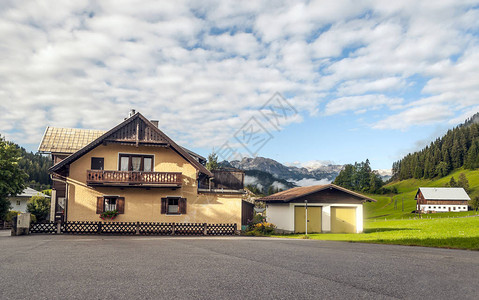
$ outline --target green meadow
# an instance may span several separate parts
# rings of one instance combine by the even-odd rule
[[[371,220],[365,221],[364,227],[365,227],[364,233],[358,234],[311,234],[307,237],[311,239],[337,241],[403,245],[448,248],[460,249],[479,250],[479,217],[462,217],[460,218],[442,218],[420,219],[388,220]],[[277,235],[274,237],[304,238],[304,235]]]
[[[479,212],[472,211],[464,212],[452,212],[417,215],[411,212],[416,209],[416,201],[414,200],[418,187],[444,187],[453,175],[456,181],[460,173],[464,173],[469,181],[470,189],[469,194],[471,198],[479,195],[479,170],[474,171],[460,169],[447,176],[436,180],[412,179],[391,183],[386,186],[390,187],[395,186],[400,194],[394,195],[366,195],[378,201],[364,204],[364,233],[358,234],[310,234],[307,238],[322,240],[405,245],[477,250],[479,250]],[[304,238],[304,235],[275,235],[279,237]]]
[[[469,194],[471,198],[479,195],[479,170],[470,171],[461,168],[447,176],[436,180],[424,179],[410,179],[392,183],[386,186],[391,187],[395,186],[398,190],[399,194],[395,195],[366,195],[378,201],[374,203],[366,203],[364,206],[364,215],[365,219],[407,219],[417,217],[412,213],[416,208],[416,204],[415,197],[418,187],[444,187],[450,180],[452,176],[457,180],[460,173],[465,173],[470,185],[470,189]],[[431,218],[437,218],[455,216],[466,216],[476,214],[473,212],[453,213],[446,213],[430,214],[422,217]]]

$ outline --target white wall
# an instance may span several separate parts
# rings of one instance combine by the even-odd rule
[[[267,222],[273,223],[279,229],[290,231],[294,231],[294,209],[291,213],[291,209],[290,204],[287,203],[283,204],[266,204],[266,218]],[[293,214],[293,218],[289,217]]]
[[[429,211],[442,212],[449,212],[449,207],[451,212],[456,212],[465,211],[469,210],[467,205],[436,205],[426,204],[422,204],[419,206],[419,210],[421,210],[425,212]]]
[[[30,198],[22,197],[11,197],[13,198],[8,198],[11,204],[11,210],[22,212],[22,213],[26,213],[27,211],[27,203]],[[20,201],[20,205],[17,204],[17,201]]]
[[[279,203],[281,204],[273,203],[266,204],[266,215],[267,221],[276,225],[278,229],[287,231],[294,232],[294,206],[304,206],[304,203]],[[363,232],[363,204],[323,204],[325,203],[317,204],[308,204],[308,207],[314,206],[318,206],[322,207],[322,231],[323,233],[331,231],[331,207],[356,207],[356,225],[357,233]]]

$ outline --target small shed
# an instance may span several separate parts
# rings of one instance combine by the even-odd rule
[[[420,187],[417,192],[415,199],[417,202],[417,210],[423,213],[438,212],[453,212],[468,211],[468,202],[470,198],[464,188],[436,187]]]
[[[21,194],[19,194],[16,196],[11,196],[7,198],[10,202],[12,209],[10,210],[18,211],[24,213],[28,212],[27,211],[27,203],[31,198],[32,197],[38,195],[46,198],[50,198],[50,196],[44,194],[32,188],[28,187],[27,188],[23,190]]]
[[[307,205],[308,233],[323,233],[327,232],[340,233],[361,233],[363,230],[363,202],[376,202],[376,200],[333,184],[304,187],[298,187],[290,189],[255,200],[266,202],[266,215],[267,221],[276,225],[278,231],[288,233],[304,233],[306,230],[306,207]]]

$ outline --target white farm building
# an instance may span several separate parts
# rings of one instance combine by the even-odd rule
[[[417,192],[415,199],[417,202],[417,210],[423,213],[436,212],[453,212],[468,211],[468,201],[471,199],[463,188],[432,187],[420,187]]]

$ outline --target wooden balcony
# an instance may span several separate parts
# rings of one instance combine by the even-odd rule
[[[182,173],[178,172],[146,172],[124,171],[96,170],[87,170],[87,184],[90,186],[105,186],[128,187],[155,187],[178,188],[182,186]]]

